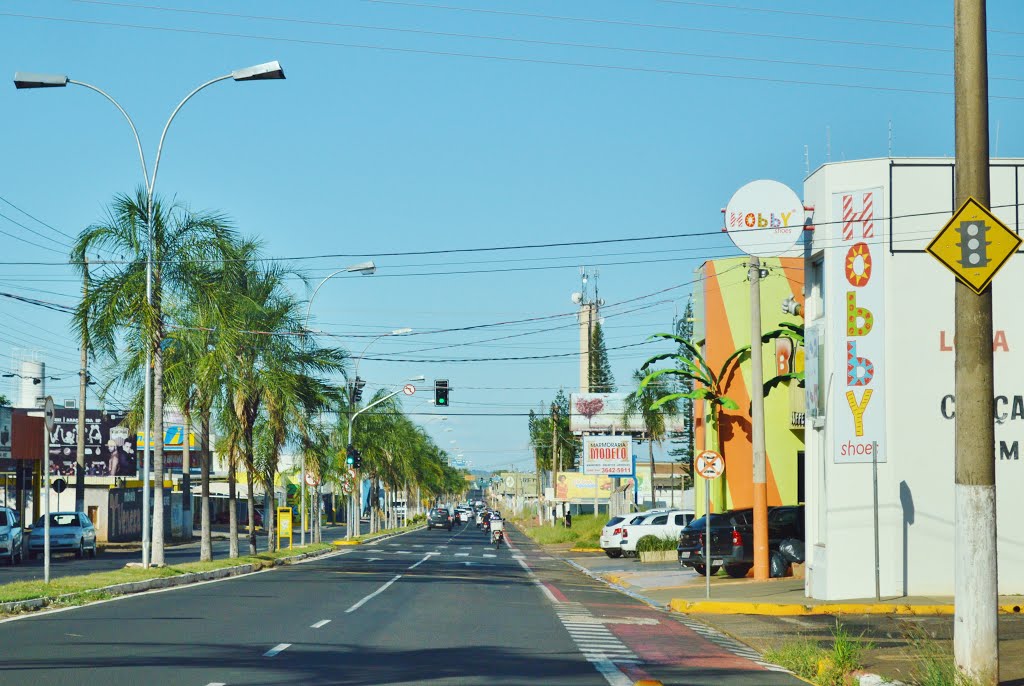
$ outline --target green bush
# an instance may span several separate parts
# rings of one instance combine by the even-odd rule
[[[766,660],[784,667],[796,674],[820,686],[843,686],[854,683],[852,673],[861,668],[863,653],[873,647],[872,642],[852,637],[843,625],[837,620],[835,628],[832,630],[833,638],[831,649],[826,649],[813,640],[805,639],[786,643],[776,650],[770,650],[765,653]]]
[[[426,521],[426,514],[422,513],[418,513],[411,518],[408,522],[408,525],[414,525],[422,523]]]
[[[660,551],[676,551],[678,542],[674,537],[668,536],[664,536],[658,537],[651,534],[640,539],[637,544],[636,549],[637,553]]]

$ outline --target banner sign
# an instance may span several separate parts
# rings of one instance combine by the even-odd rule
[[[582,474],[597,476],[603,475],[616,477],[631,476],[633,471],[632,437],[628,435],[585,435],[583,439]]]
[[[836,370],[841,370],[834,383],[834,462],[839,463],[872,462],[872,444],[877,442],[880,453],[879,461],[885,462],[885,351],[884,328],[885,324],[884,257],[881,222],[874,217],[882,217],[882,188],[834,193],[832,212],[835,230],[830,266],[837,285],[827,306],[832,311],[833,339],[839,343],[832,352]]]

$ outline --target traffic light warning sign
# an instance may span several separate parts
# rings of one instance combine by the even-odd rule
[[[1022,239],[973,198],[969,198],[925,249],[955,274],[957,278],[979,294],[985,290],[999,270],[1020,246]]]

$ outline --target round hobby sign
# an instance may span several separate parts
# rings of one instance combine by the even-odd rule
[[[758,180],[747,184],[738,190],[730,200],[725,212],[725,228],[736,247],[749,255],[761,257],[772,257],[781,255],[791,248],[800,237],[804,224],[804,205],[790,188],[779,182],[770,180]]]

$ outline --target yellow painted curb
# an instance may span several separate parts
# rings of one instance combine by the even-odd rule
[[[570,548],[570,552],[604,552],[603,548],[592,548],[578,547]]]
[[[333,545],[338,546],[351,546],[358,545],[362,542],[355,540],[340,540],[335,542],[334,540]]]
[[[853,614],[922,615],[953,615],[954,605],[916,605],[885,603],[837,603],[814,605],[771,603],[710,601],[689,601],[682,599],[674,599],[669,602],[670,609],[677,612],[703,614],[744,614],[770,616],[828,615]],[[1000,605],[999,612],[1006,614],[1018,614],[1022,611],[1020,605]]]
[[[617,575],[609,574],[605,575],[605,579],[611,583],[620,586],[625,586],[630,585],[623,578]]]

